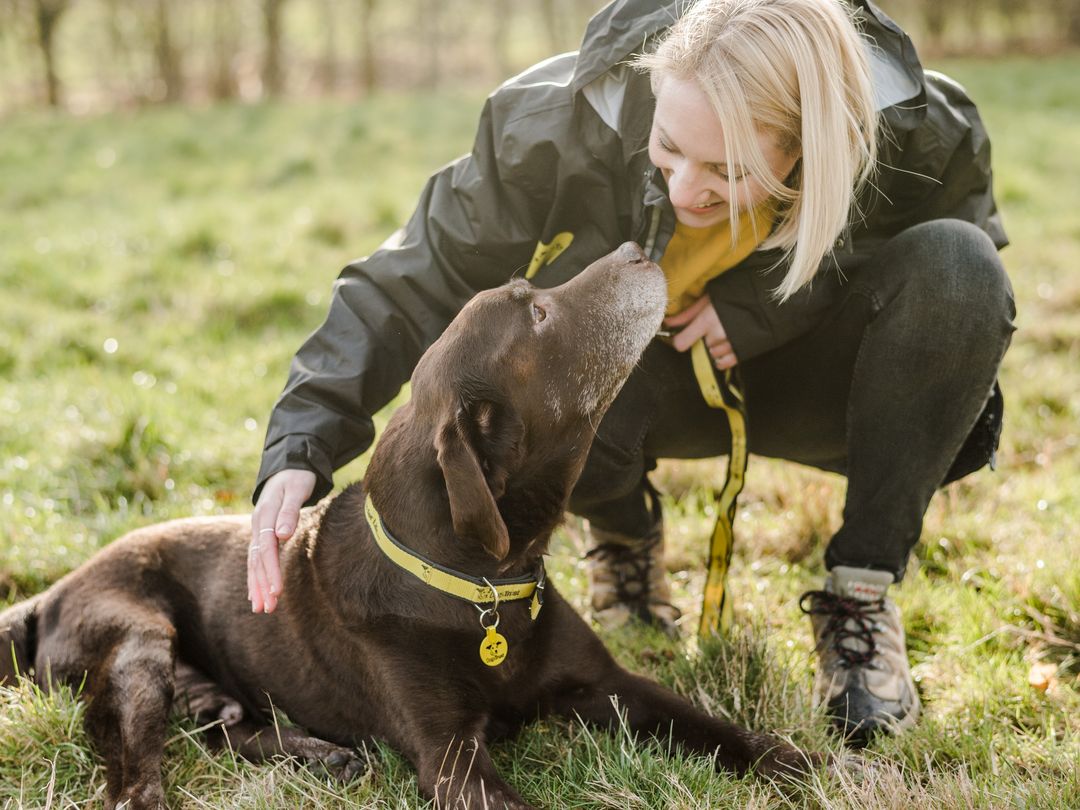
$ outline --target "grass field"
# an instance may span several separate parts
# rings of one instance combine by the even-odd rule
[[[332,278],[345,262],[374,248],[407,214],[426,174],[468,147],[480,99],[442,96],[194,109],[154,109],[82,119],[30,113],[4,120],[0,151],[0,585],[11,602],[45,587],[128,529],[175,516],[246,511],[268,415],[294,350],[323,317]],[[705,764],[560,721],[544,722],[496,749],[497,763],[528,799],[551,808],[1080,807],[1080,558],[1080,315],[1080,56],[939,65],[966,84],[980,105],[994,139],[997,193],[1013,243],[1005,255],[1018,298],[1019,328],[1002,372],[1008,414],[998,467],[951,486],[934,500],[905,584],[894,593],[904,613],[925,714],[916,731],[872,746],[873,776],[862,783],[816,780],[794,791],[714,774]],[[738,544],[732,582],[739,626],[734,638],[699,650],[645,633],[621,633],[607,638],[627,665],[670,684],[709,710],[763,729],[777,729],[804,747],[837,749],[808,700],[812,672],[808,623],[795,606],[799,593],[820,583],[824,542],[839,523],[843,479],[754,458],[737,522]],[[257,767],[205,751],[189,725],[176,722],[167,751],[166,782],[173,805],[186,808],[413,807],[419,804],[411,769],[396,753],[374,746],[363,778],[344,786],[289,762]],[[66,692],[46,694],[26,684],[0,691],[0,808],[99,807],[105,776],[81,729],[81,706]],[[694,627],[722,462],[664,463],[656,481],[669,495],[671,573],[689,628]],[[572,519],[556,541],[550,568],[560,589],[582,606],[581,527]],[[362,474],[363,458],[339,474],[339,485]]]

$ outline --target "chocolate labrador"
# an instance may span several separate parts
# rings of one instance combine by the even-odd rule
[[[638,734],[669,738],[684,749],[710,757],[718,768],[772,775],[806,772],[819,762],[781,741],[711,717],[680,696],[617,665],[602,642],[543,576],[543,556],[589,450],[595,427],[659,326],[667,297],[664,275],[635,244],[627,243],[560,287],[544,290],[519,280],[475,296],[421,359],[412,377],[412,400],[395,412],[377,446],[365,479],[305,513],[296,537],[281,550],[285,587],[278,611],[268,616],[250,613],[244,582],[250,523],[249,517],[180,520],[137,530],[116,541],[46,591],[0,614],[0,684],[21,670],[37,682],[85,683],[87,731],[106,762],[109,807],[156,808],[163,805],[161,763],[168,715],[174,698],[195,715],[220,717],[232,744],[250,758],[286,753],[325,763],[347,775],[360,764],[353,747],[368,739],[384,740],[405,754],[417,769],[420,790],[440,807],[530,807],[495,771],[487,743],[548,712],[606,726],[624,722]],[[271,706],[284,712],[297,727],[273,728]]]

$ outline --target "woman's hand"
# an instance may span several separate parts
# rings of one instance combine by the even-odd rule
[[[292,538],[298,523],[300,509],[314,491],[316,476],[312,471],[288,469],[276,473],[267,480],[261,492],[252,517],[252,537],[248,552],[248,594],[253,612],[272,613],[283,590],[278,555],[278,543]]]
[[[677,351],[684,352],[691,348],[700,338],[704,338],[706,346],[717,369],[724,370],[735,366],[738,361],[730,342],[708,295],[704,295],[680,313],[664,318],[663,326],[681,329],[673,337],[672,344]]]

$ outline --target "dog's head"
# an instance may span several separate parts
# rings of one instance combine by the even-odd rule
[[[475,296],[419,361],[412,377],[412,398],[406,420],[429,429],[449,499],[455,535],[478,542],[496,559],[504,559],[510,548],[508,529],[496,503],[513,488],[544,490],[544,509],[560,513],[585,460],[597,424],[660,325],[667,296],[665,277],[636,244],[627,243],[558,288],[541,289],[519,280]]]

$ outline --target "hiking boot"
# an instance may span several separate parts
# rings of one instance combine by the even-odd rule
[[[615,629],[635,618],[658,627],[673,638],[679,636],[676,624],[682,613],[670,602],[670,590],[665,576],[662,520],[658,520],[644,538],[632,537],[590,526],[589,530],[594,546],[585,556],[590,590],[592,617],[604,629]]]
[[[800,608],[811,617],[819,659],[814,687],[814,704],[826,706],[826,713],[848,741],[856,745],[865,745],[873,733],[880,731],[896,733],[913,725],[919,715],[920,701],[909,669],[904,632],[898,607],[884,595],[894,576],[887,572],[838,566],[826,577],[825,590],[807,592],[800,598]]]

